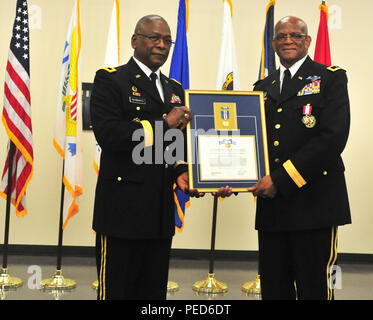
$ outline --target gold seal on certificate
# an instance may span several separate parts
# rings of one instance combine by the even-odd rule
[[[237,124],[237,118],[236,103],[226,102],[214,102],[214,112],[215,126],[215,130],[236,130],[238,129]]]

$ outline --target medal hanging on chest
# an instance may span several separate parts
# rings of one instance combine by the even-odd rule
[[[312,113],[312,106],[309,104],[303,106],[303,112],[302,123],[308,128],[313,128],[316,124],[316,119]]]

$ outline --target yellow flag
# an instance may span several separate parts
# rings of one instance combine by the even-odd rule
[[[79,211],[78,198],[82,193],[82,171],[81,122],[81,83],[79,71],[81,42],[80,21],[80,0],[75,0],[74,9],[70,20],[64,49],[57,106],[55,129],[53,142],[54,146],[64,160],[64,170],[63,183],[65,188],[63,204],[63,227],[64,229],[69,219]]]

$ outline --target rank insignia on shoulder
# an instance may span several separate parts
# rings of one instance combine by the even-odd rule
[[[341,67],[337,66],[331,66],[326,69],[333,72],[334,72],[338,70],[343,70]]]
[[[102,68],[98,70],[105,70],[110,73],[112,73],[118,71],[114,68],[110,67],[105,67],[107,68]]]
[[[178,96],[173,93],[171,99],[170,103],[177,103],[181,104],[182,102],[179,96]]]

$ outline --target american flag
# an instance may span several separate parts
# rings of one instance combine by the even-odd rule
[[[11,199],[16,208],[16,216],[24,216],[27,212],[25,205],[25,194],[27,186],[32,176],[33,170],[33,146],[31,116],[30,101],[30,89],[29,62],[30,58],[28,8],[26,0],[17,0],[16,12],[6,71],[4,89],[4,103],[2,119],[6,132],[10,140],[7,148],[8,152],[2,177],[0,191],[0,195],[4,198],[6,198],[8,187],[8,169],[10,161],[13,161]],[[10,160],[10,145],[14,143],[15,149],[14,156]]]

